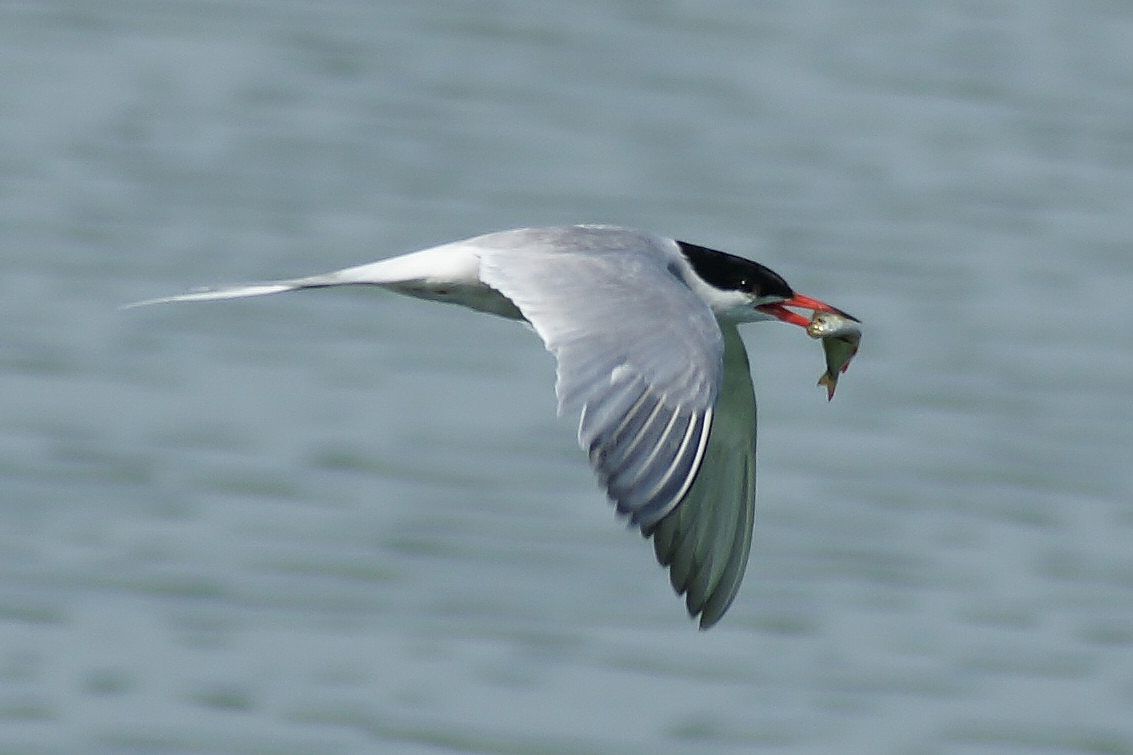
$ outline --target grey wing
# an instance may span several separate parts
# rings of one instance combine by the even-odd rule
[[[653,528],[685,497],[695,478],[707,445],[721,373],[724,340],[712,311],[667,269],[662,240],[638,234],[613,235],[587,229],[570,229],[564,232],[585,236],[526,240],[523,244],[482,249],[480,279],[512,300],[558,360],[557,394],[561,413],[581,410],[579,440],[611,501],[645,533]]]
[[[756,403],[744,344],[734,326],[724,326],[724,370],[720,394],[706,452],[696,481],[678,506],[651,530],[658,562],[670,568],[671,583],[678,594],[685,594],[688,611],[693,616],[700,614],[700,628],[707,629],[722,617],[734,599],[744,575],[751,545],[754,521],[756,434]]]

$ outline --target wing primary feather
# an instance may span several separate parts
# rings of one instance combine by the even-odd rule
[[[686,437],[691,425],[691,416],[675,410],[671,415],[657,443],[651,448],[643,449],[644,453],[635,463],[626,466],[607,480],[608,492],[624,513],[633,513],[653,500],[654,494],[663,484],[678,457],[682,439]]]
[[[624,449],[615,443],[608,447],[604,466],[598,469],[598,475],[602,480],[604,485],[616,478],[622,478],[631,482],[646,474],[673,431],[673,426],[681,416],[666,407],[661,400],[657,400],[657,405],[642,424],[640,432],[626,444]]]
[[[697,481],[681,505],[682,509],[686,506],[695,513],[686,520],[683,537],[678,537],[670,574],[672,585],[679,595],[687,592],[686,603],[691,616],[699,613],[711,589],[711,580],[697,579],[702,575],[710,575],[714,570],[718,574],[727,558],[726,550],[716,548],[716,538],[722,532],[725,536],[724,548],[731,539],[731,522],[726,522],[729,498],[723,487],[729,480],[714,458],[704,463]],[[719,568],[713,569],[714,564],[719,564]]]
[[[737,471],[732,463],[723,463],[721,469],[712,469],[704,495],[710,496],[715,505],[704,506],[709,509],[696,529],[695,543],[691,544],[694,555],[692,568],[685,584],[687,591],[686,599],[690,615],[700,613],[719,585],[731,556],[731,547],[738,516],[737,509],[742,510],[744,505],[734,506],[735,496],[720,488],[735,479],[734,475]],[[739,502],[743,502],[746,491],[741,486]]]
[[[750,553],[755,515],[754,506],[741,507],[734,532],[729,558],[715,590],[709,597],[704,606],[700,618],[700,629],[708,629],[722,618],[735,598],[743,578]],[[745,461],[744,494],[751,496],[754,489],[755,475],[754,458],[750,461]]]
[[[648,396],[645,385],[639,380],[635,379],[623,382],[608,393],[601,396],[600,400],[594,400],[583,407],[579,423],[578,439],[581,446],[593,453],[594,449],[600,449],[609,445],[611,436],[616,430],[610,430],[611,424],[617,422],[619,428],[637,412],[640,405]]]
[[[659,564],[666,567],[670,565],[673,555],[673,551],[679,531],[679,520],[684,510],[682,506],[678,506],[668,515],[651,527],[642,527],[642,537],[653,538],[655,556]]]
[[[746,352],[737,331],[733,328],[724,329],[726,345],[725,356],[725,372],[721,393],[728,408],[729,421],[724,435],[740,445],[728,450],[729,457],[738,462],[738,469],[731,469],[728,478],[734,481],[735,487],[729,499],[731,503],[727,508],[734,513],[723,522],[731,525],[731,539],[726,549],[717,551],[728,555],[715,584],[703,605],[700,618],[700,629],[707,629],[717,622],[726,612],[736,596],[745,573],[750,553],[755,522],[756,450],[757,409]]]
[[[637,526],[648,527],[659,520],[675,507],[684,497],[695,480],[702,460],[707,438],[712,423],[712,411],[695,415],[683,437],[678,451],[673,462],[665,472],[663,477],[650,496],[649,503],[636,509],[631,518],[631,522]]]
[[[657,420],[663,416],[663,406],[662,401],[647,393],[648,402],[634,407],[635,414],[622,425],[618,433],[610,438],[599,449],[591,448],[590,455],[591,461],[598,470],[604,482],[620,472],[629,464],[642,461],[642,453],[639,449],[652,447],[661,440],[664,429]]]

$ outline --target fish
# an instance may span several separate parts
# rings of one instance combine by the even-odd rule
[[[821,339],[825,355],[826,371],[819,377],[818,386],[827,388],[828,401],[833,399],[839,375],[847,370],[850,362],[858,350],[861,337],[860,321],[848,315],[831,312],[815,311],[806,329],[811,338]]]

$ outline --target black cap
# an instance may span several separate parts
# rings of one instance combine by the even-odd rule
[[[795,293],[782,277],[768,268],[751,260],[686,242],[675,241],[697,274],[709,284],[722,290],[736,290],[746,292],[758,297],[780,297],[785,300],[793,297]]]

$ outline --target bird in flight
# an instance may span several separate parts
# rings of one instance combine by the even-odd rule
[[[418,298],[450,303],[528,323],[556,358],[559,414],[579,414],[578,440],[612,504],[652,542],[658,562],[669,568],[671,585],[704,630],[724,616],[737,593],[748,561],[754,521],[756,454],[756,404],[746,351],[737,324],[771,319],[807,327],[812,321],[790,307],[858,321],[828,304],[796,293],[781,276],[757,262],[697,245],[616,226],[577,225],[496,232],[329,273],[294,279],[201,290],[128,305],[228,299],[343,285],[373,285]]]

